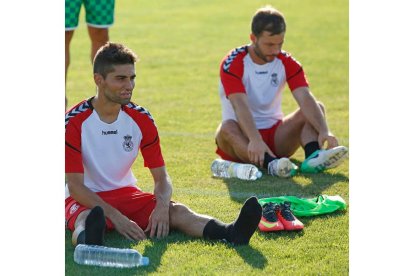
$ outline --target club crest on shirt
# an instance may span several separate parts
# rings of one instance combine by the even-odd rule
[[[271,76],[271,82],[272,86],[273,86],[277,87],[279,83],[277,76],[277,73],[273,73]]]
[[[127,134],[127,135],[122,138],[124,138],[123,147],[126,152],[128,152],[132,151],[134,145],[133,144],[132,140],[132,136],[131,136]]]

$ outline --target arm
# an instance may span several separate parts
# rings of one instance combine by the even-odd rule
[[[337,138],[329,131],[325,117],[321,109],[316,100],[310,91],[308,87],[299,87],[292,91],[293,95],[306,119],[317,132],[318,134],[318,142],[321,149],[326,141],[328,143],[327,148],[330,148],[338,146]]]
[[[130,220],[116,209],[111,206],[104,201],[95,193],[90,190],[84,185],[83,181],[84,181],[82,173],[67,173],[68,188],[71,196],[73,198],[78,202],[88,208],[92,208],[96,206],[99,206],[103,208],[105,216],[111,220],[115,227],[117,231],[128,239],[137,240],[145,239],[146,238],[145,234],[141,228],[134,222]]]
[[[232,105],[236,115],[239,124],[243,132],[247,137],[249,141],[248,146],[248,152],[249,160],[253,163],[260,165],[260,167],[263,167],[264,153],[266,152],[273,157],[275,157],[274,153],[273,153],[265,143],[255,125],[253,117],[250,111],[249,106],[247,101],[247,97],[245,93],[235,93],[229,95],[228,98]]]
[[[169,208],[172,192],[172,184],[168,174],[166,170],[165,166],[151,169],[150,170],[154,180],[154,194],[156,198],[156,205],[150,217],[148,226],[144,231],[150,231],[150,238],[154,237],[155,233],[157,234],[157,238],[166,237],[169,232]]]

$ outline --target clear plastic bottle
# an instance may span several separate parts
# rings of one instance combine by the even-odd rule
[[[126,249],[116,248],[94,245],[80,244],[76,246],[74,253],[74,261],[79,264],[86,265],[92,265],[106,267],[131,268],[131,267],[146,266],[150,263],[148,257],[144,257],[137,251],[133,249]]]
[[[249,164],[238,163],[220,159],[215,159],[211,165],[211,169],[213,176],[223,178],[236,178],[244,180],[255,180],[261,177],[262,173],[255,165]]]

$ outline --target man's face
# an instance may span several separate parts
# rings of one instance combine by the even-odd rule
[[[253,34],[250,36],[255,54],[262,60],[267,63],[272,62],[275,58],[281,51],[284,40],[285,33],[278,34],[272,35],[268,31],[264,31],[261,35],[257,37]]]
[[[106,99],[108,101],[119,104],[124,105],[129,103],[131,99],[133,90],[135,86],[135,66],[131,64],[127,64],[123,65],[114,65],[114,71],[108,73],[105,79],[100,75],[97,76],[97,83],[100,94],[99,96],[103,95]]]

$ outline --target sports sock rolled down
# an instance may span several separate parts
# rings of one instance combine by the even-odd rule
[[[248,244],[251,237],[259,224],[262,212],[262,208],[258,201],[256,197],[250,197],[244,204],[241,209],[240,213],[238,217],[234,222],[229,224],[225,224],[217,220],[213,219],[208,222],[205,227],[203,231],[203,237],[210,239],[224,239],[231,243],[235,245],[241,245]]]
[[[307,143],[304,147],[305,155],[305,159],[309,157],[312,153],[320,149],[319,144],[317,141],[315,141]]]
[[[77,244],[85,244],[85,230],[81,231],[78,235],[77,240]]]

